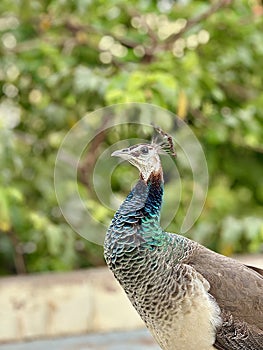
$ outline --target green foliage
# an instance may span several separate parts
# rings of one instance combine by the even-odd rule
[[[63,138],[71,127],[87,112],[106,105],[130,101],[153,103],[170,110],[189,122],[204,148],[209,166],[210,188],[203,214],[189,235],[212,248],[226,254],[261,251],[263,238],[262,206],[263,202],[263,89],[262,6],[256,1],[239,0],[213,10],[211,2],[189,1],[161,1],[153,2],[136,0],[131,4],[123,0],[106,1],[80,0],[73,2],[50,0],[18,0],[13,2],[2,0],[0,6],[1,13],[0,24],[0,165],[0,249],[1,273],[53,270],[64,270],[102,264],[102,249],[80,238],[65,222],[58,207],[53,186],[53,172],[56,153]],[[115,181],[115,187],[127,192],[130,183],[120,185],[120,176]],[[96,213],[101,221],[108,212],[102,209]],[[80,184],[84,192],[86,184]],[[174,222],[170,230],[177,228]]]

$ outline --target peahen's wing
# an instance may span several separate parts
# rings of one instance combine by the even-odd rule
[[[244,265],[235,260],[216,253],[198,244],[187,259],[187,263],[194,268],[209,282],[210,286],[209,292],[215,299],[221,310],[221,316],[223,320],[223,324],[217,333],[215,347],[221,350],[263,350],[263,270],[256,268],[252,268]]]
[[[256,271],[242,264],[235,260],[216,253],[198,244],[198,247],[188,259],[187,263],[193,267],[209,282],[210,286],[209,292],[215,299],[221,309],[231,313],[234,318],[252,325],[254,325],[263,331],[263,276]]]

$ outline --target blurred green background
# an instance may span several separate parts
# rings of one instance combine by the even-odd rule
[[[162,0],[158,1],[86,0],[67,1],[59,0],[1,0],[0,7],[0,205],[0,274],[10,274],[54,270],[68,270],[104,264],[102,248],[83,239],[66,223],[58,207],[53,184],[54,165],[58,149],[68,130],[88,112],[110,104],[134,101],[152,103],[172,111],[189,124],[203,146],[207,159],[210,177],[209,192],[203,213],[189,234],[190,237],[223,254],[262,252],[263,242],[263,63],[263,9],[261,1],[254,0],[220,1]],[[122,187],[122,178],[127,175],[127,167],[120,167],[113,186],[126,194],[130,184]],[[87,167],[80,169],[80,189],[85,190],[88,177],[93,165],[91,160]],[[98,154],[101,145],[108,144],[107,135],[102,135],[93,146],[93,154]],[[113,214],[102,210],[99,216],[109,217]]]

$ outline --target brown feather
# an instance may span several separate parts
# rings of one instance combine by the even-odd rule
[[[232,315],[234,319],[247,323],[249,325],[254,325],[263,331],[263,276],[256,271],[244,265],[233,259],[221,255],[211,251],[203,246],[200,246],[189,259],[188,264],[194,267],[210,284],[210,288],[209,292],[215,299],[221,309]]]

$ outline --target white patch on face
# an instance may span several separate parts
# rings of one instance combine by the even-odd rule
[[[149,177],[152,172],[156,172],[160,171],[161,167],[161,164],[160,159],[158,154],[154,152],[151,152],[154,154],[150,154],[146,156],[148,157],[139,157],[136,161],[136,165],[135,162],[133,163],[139,170],[144,180],[147,181]]]
[[[153,167],[155,171],[158,171],[161,166],[159,155],[156,154],[153,158]]]

